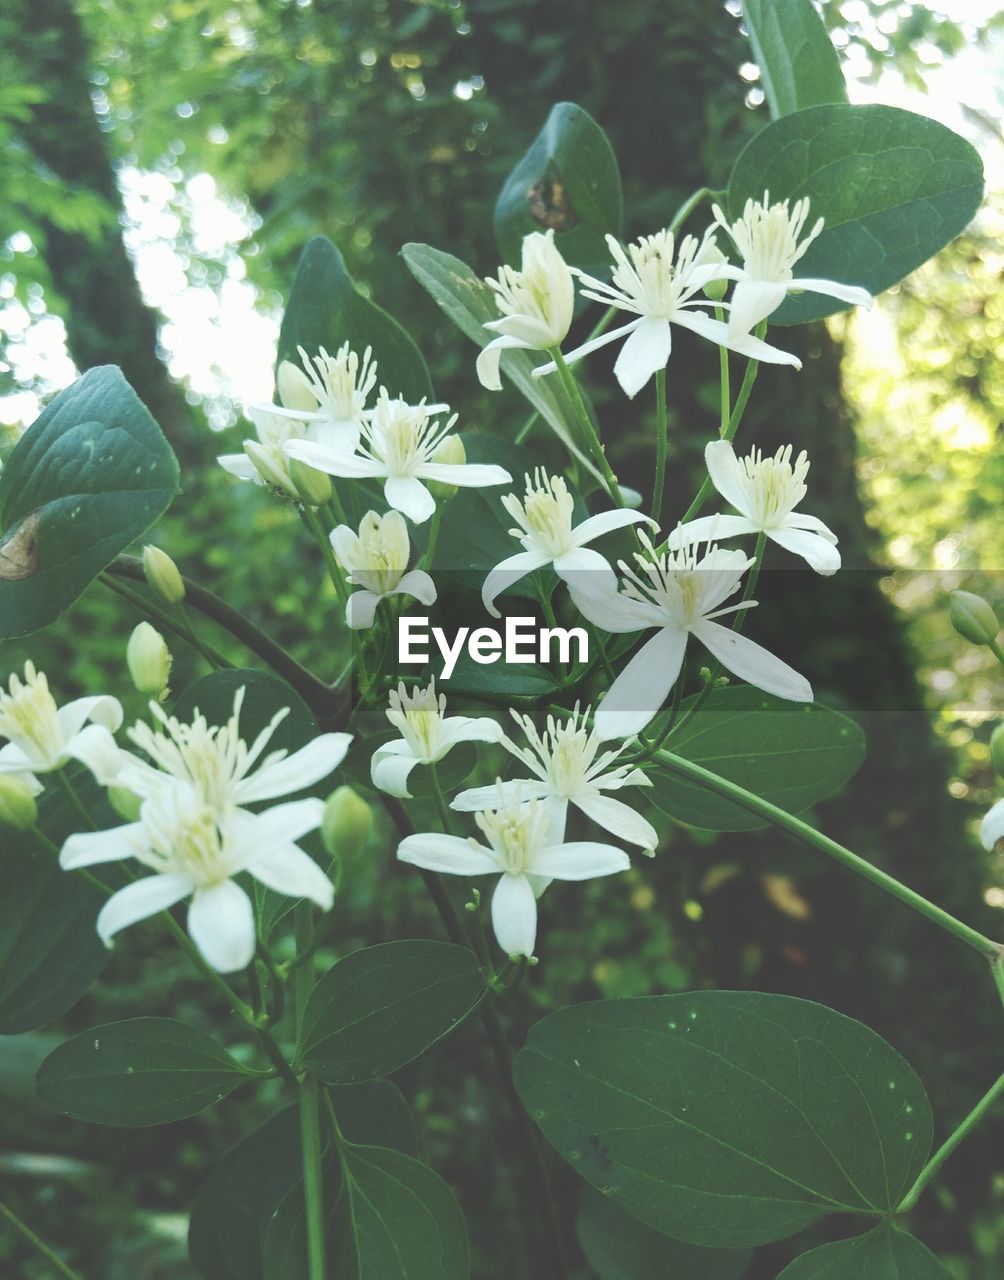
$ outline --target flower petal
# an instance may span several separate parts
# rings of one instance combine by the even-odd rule
[[[77,760],[88,768],[101,786],[110,786],[116,781],[125,757],[109,731],[101,724],[92,724],[87,726],[68,741],[63,752],[65,756]]]
[[[485,608],[490,615],[497,618],[501,616],[500,612],[494,605],[494,601],[500,593],[535,570],[549,563],[548,555],[532,551],[522,551],[505,559],[490,570],[482,587],[482,600]]]
[[[657,528],[656,521],[639,511],[620,508],[596,514],[587,518],[572,530],[572,539],[574,544],[580,547],[605,534],[632,524],[645,522]]]
[[[451,808],[459,812],[477,812],[506,806],[523,801],[542,799],[548,795],[548,784],[538,779],[516,779],[481,787],[469,788],[459,793],[451,802]]]
[[[727,502],[744,516],[748,516],[750,507],[750,490],[744,467],[740,462],[730,441],[720,439],[709,442],[705,449],[705,460],[709,475],[717,491]]]
[[[308,798],[276,805],[258,815],[240,811],[242,825],[245,829],[241,835],[249,844],[256,845],[282,844],[295,841],[320,826],[324,811],[324,802],[317,798]]]
[[[998,841],[1004,838],[1004,797],[995,803],[984,817],[980,827],[980,837],[985,849],[989,852],[993,851]]]
[[[345,733],[329,733],[320,735],[302,748],[271,764],[266,764],[237,784],[231,793],[236,804],[244,804],[266,800],[305,790],[332,773],[343,762],[353,735]]]
[[[438,832],[413,834],[407,837],[398,845],[397,856],[399,860],[425,869],[449,874],[468,875],[497,874],[500,868],[495,856],[490,850],[474,841]]]
[[[584,597],[590,597],[611,592],[616,593],[617,585],[616,575],[608,560],[601,554],[591,548],[579,546],[554,559],[553,566],[558,576],[568,587]]]
[[[237,478],[244,480],[249,480],[259,484],[263,483],[260,473],[248,456],[244,452],[237,454],[219,455],[216,460],[223,469]]]
[[[841,566],[841,555],[836,546],[827,539],[813,532],[782,527],[768,531],[768,537],[782,547],[805,560],[813,570],[822,575],[829,576],[835,573]]]
[[[81,698],[70,702],[58,709],[57,717],[65,739],[71,738],[79,732],[88,720],[102,726],[113,734],[120,728],[123,720],[122,706],[116,698],[105,695],[98,695]]]
[[[476,363],[476,372],[481,385],[489,390],[496,391],[501,390],[500,363],[502,352],[507,349],[528,348],[529,344],[514,336],[502,335],[489,342],[478,355]]]
[[[705,620],[693,628],[693,633],[729,671],[757,687],[784,699],[801,702],[812,702],[813,696],[809,682],[792,668],[752,640],[717,623]]]
[[[32,761],[16,743],[8,742],[0,751],[0,774],[29,772],[33,769],[41,767],[41,761]]]
[[[788,286],[782,283],[744,278],[737,284],[732,296],[728,324],[729,340],[734,340],[751,332],[755,326],[774,312],[785,299]]]
[[[383,597],[372,592],[363,590],[352,593],[346,604],[346,621],[351,630],[364,630],[370,628],[373,624],[377,607]]]
[[[284,843],[262,848],[248,864],[247,870],[256,880],[278,893],[294,898],[310,899],[323,910],[330,910],[334,901],[334,889],[331,881],[318,864],[294,843]]]
[[[318,443],[303,439],[295,439],[287,442],[283,448],[286,456],[300,461],[333,476],[348,478],[374,478],[388,475],[386,466],[373,459],[328,448]]]
[[[110,941],[117,933],[133,924],[160,913],[192,893],[192,885],[186,878],[173,874],[157,874],[136,880],[114,893],[103,906],[97,918],[97,931],[105,945],[110,945]]]
[[[606,332],[585,342],[585,343],[569,352],[563,353],[566,364],[571,365],[596,350],[632,332],[643,321],[641,316],[620,327]],[[552,361],[531,370],[534,377],[541,377],[556,371],[556,364]]]
[[[492,924],[500,948],[510,957],[532,957],[536,939],[537,921],[536,896],[527,876],[506,874],[500,877],[492,898],[491,908]]]
[[[442,758],[453,746],[463,742],[482,742],[495,743],[500,741],[504,735],[501,725],[492,717],[476,717],[454,716],[444,718],[441,728],[441,753],[438,758]]]
[[[600,704],[594,718],[595,729],[601,739],[628,737],[638,733],[659,710],[680,674],[687,641],[687,632],[674,628],[663,627],[646,643],[621,672]]]
[[[725,323],[693,310],[680,310],[674,316],[674,322],[706,338],[714,343],[761,362],[788,365],[800,369],[802,363],[796,356],[769,345],[751,334],[731,336]]]
[[[386,478],[384,489],[384,495],[388,505],[400,511],[416,524],[424,523],[435,511],[435,501],[425,485],[414,475],[391,475]]]
[[[674,552],[696,543],[712,540],[717,541],[758,532],[756,526],[744,516],[735,516],[726,514],[699,518],[679,526],[670,533],[666,540],[667,549]]]
[[[534,873],[570,881],[580,881],[613,874],[630,868],[630,859],[624,851],[608,844],[589,841],[579,841],[546,848],[535,855],[533,862]]]
[[[358,423],[348,420],[323,419],[312,423],[308,430],[307,439],[318,444],[327,449],[352,454],[358,446],[361,438],[361,431]]]
[[[434,581],[427,572],[420,570],[412,570],[404,575],[395,589],[387,594],[398,594],[410,596],[422,604],[428,606],[434,603],[437,598],[437,591]]]
[[[647,383],[658,370],[665,368],[671,355],[672,337],[671,325],[668,320],[651,317],[644,317],[624,344],[615,363],[614,374],[628,397],[633,398]]]
[[[209,965],[222,974],[244,969],[254,957],[256,938],[253,908],[247,893],[230,879],[219,884],[195,890],[188,912],[188,932]]]
[[[575,797],[574,802],[590,819],[619,838],[649,851],[654,851],[658,844],[658,834],[650,823],[627,804],[611,796],[603,795],[596,791],[585,791]]]
[[[636,600],[619,592],[602,590],[602,580],[591,584],[601,588],[597,590],[582,590],[579,582],[568,584],[573,602],[580,613],[589,621],[608,633],[617,634],[639,631],[662,626],[666,620],[664,612],[656,605],[647,601]]]
[[[504,468],[494,464],[456,463],[443,463],[427,462],[417,467],[416,474],[425,479],[461,487],[482,488],[512,483],[512,475]]]
[[[411,794],[407,786],[409,774],[420,761],[403,740],[399,743],[386,744],[375,751],[371,760],[371,780],[375,788],[398,798],[410,798]]]
[[[788,291],[808,291],[832,297],[853,306],[871,307],[873,300],[872,295],[862,287],[850,285],[839,282],[816,278],[796,278],[788,284]]]
[[[72,835],[63,843],[58,862],[63,870],[70,870],[136,856],[136,847],[146,848],[145,828],[142,823],[136,822],[103,831],[90,831]]]

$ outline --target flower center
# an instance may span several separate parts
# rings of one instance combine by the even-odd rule
[[[503,871],[513,875],[521,875],[533,870],[534,855],[541,849],[541,811],[535,801],[527,804],[516,803],[499,809],[480,812],[475,815],[476,822],[496,854]]]
[[[445,423],[438,425],[431,420],[425,410],[424,404],[412,407],[402,400],[391,400],[383,396],[378,403],[371,422],[363,424],[363,433],[370,456],[386,465],[390,475],[412,475],[421,465],[430,461],[433,453],[450,432],[456,420],[455,416]]]
[[[780,525],[802,499],[807,491],[805,481],[809,466],[807,454],[802,450],[793,466],[791,462],[792,448],[789,444],[771,457],[764,458],[758,449],[742,460],[750,502],[750,518],[760,527],[766,529]]]
[[[240,869],[227,824],[221,821],[216,810],[205,803],[193,806],[187,790],[167,788],[143,804],[142,819],[153,856],[144,859],[159,872],[180,875],[199,888],[208,888],[221,883]]]
[[[747,200],[741,219],[727,228],[742,256],[744,265],[750,276],[758,280],[785,283],[792,279],[792,268],[823,229],[824,221],[820,218],[805,238],[799,243],[809,212],[809,198],[799,199],[791,210],[787,200],[770,206],[769,193],[765,192],[762,204]]]
[[[697,543],[658,557],[648,538],[642,533],[641,538],[647,549],[647,556],[636,553],[637,571],[622,563],[620,567],[625,574],[623,589],[625,594],[634,599],[654,603],[666,613],[668,626],[688,630],[705,619],[736,591],[746,570],[752,562],[741,552],[709,546],[705,554],[699,558]]]
[[[427,763],[435,762],[441,754],[443,718],[446,708],[446,699],[444,695],[437,695],[434,680],[424,689],[415,688],[408,692],[403,684],[389,694],[389,706],[386,714],[388,719],[400,732],[411,750],[418,759]]]
[[[522,502],[513,494],[502,498],[503,505],[520,527],[509,531],[528,549],[537,549],[554,558],[572,549],[571,527],[574,501],[563,478],[550,476],[538,468],[532,477],[525,476],[525,495]]]
[[[5,736],[18,746],[38,769],[54,768],[64,745],[64,735],[58,719],[56,703],[49,690],[45,674],[36,672],[31,661],[25,663],[23,683],[15,673],[10,676],[9,693],[0,690],[0,735]]]
[[[375,594],[382,595],[396,588],[406,569],[410,547],[406,527],[398,512],[391,512],[383,517],[369,511],[362,521],[349,563],[344,565],[351,575],[353,581]]]
[[[318,355],[311,360],[302,347],[298,349],[311,389],[324,411],[335,421],[357,421],[363,411],[366,400],[376,383],[377,367],[372,358],[371,348],[367,347],[361,359],[345,342],[333,358],[322,346]]]

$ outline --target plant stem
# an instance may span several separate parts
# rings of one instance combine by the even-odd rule
[[[436,764],[434,762],[429,764],[429,773],[438,814],[445,834],[452,834],[452,822],[450,812],[440,783]]]
[[[65,766],[54,771],[58,784],[68,799],[70,805],[84,824],[85,830],[93,831],[97,829],[95,821],[82,802],[76,790],[66,774]]]
[[[559,379],[579,422],[583,436],[600,468],[609,496],[617,507],[625,506],[617,480],[608,461],[600,439],[585,404],[575,376],[565,360],[560,348],[556,346],[548,350],[554,362]]]
[[[655,379],[656,409],[657,413],[656,428],[656,446],[654,491],[651,513],[653,519],[658,523],[661,516],[665,486],[668,444],[667,435],[666,368],[656,370]]]
[[[423,560],[424,567],[431,572],[433,566],[435,552],[439,534],[442,514],[442,504],[438,502],[431,518],[428,538]]]
[[[326,1280],[326,1250],[317,1082],[308,1075],[299,1084],[299,1105],[301,1149],[304,1177],[304,1190],[308,1252],[308,1271],[310,1280]]]
[[[720,363],[720,437],[725,439],[731,420],[731,403],[729,353],[728,348],[722,345],[719,349]],[[724,322],[724,313],[721,307],[715,307],[715,316],[720,322]]]
[[[882,889],[986,958],[996,959],[1000,954],[1000,945],[973,929],[888,874],[788,812],[721,776],[669,751],[659,751],[656,757],[661,763],[680,775],[702,784],[708,789],[724,796],[832,857],[857,874]]]
[[[56,1272],[69,1280],[82,1280],[80,1274],[63,1261],[44,1241],[5,1204],[0,1200],[0,1215],[32,1245],[38,1253],[48,1261]]]
[[[344,574],[337,562],[329,537],[325,533],[315,509],[302,505],[300,511],[302,520],[315,539],[322,553],[328,574],[342,606],[346,605],[349,594]],[[355,663],[358,667],[360,692],[368,700],[373,688],[365,657],[363,639],[361,635],[353,646]]]
[[[513,442],[517,445],[521,444],[527,437],[539,418],[539,411],[533,410],[515,436]]]
[[[99,576],[99,580],[111,590],[158,623],[160,627],[171,632],[194,647],[212,666],[218,669],[233,666],[229,661],[196,635],[190,623],[186,627],[187,615],[180,618],[173,617],[158,605],[115,579],[111,573],[106,571]]]
[[[983,1097],[929,1160],[922,1170],[913,1186],[898,1207],[897,1212],[905,1213],[913,1208],[926,1188],[952,1153],[992,1109],[997,1101],[1004,1095],[1004,1074],[1002,1074]]]
[[[707,187],[701,187],[696,191],[678,208],[669,225],[669,231],[675,234],[694,210],[705,200],[720,200],[724,193]]]

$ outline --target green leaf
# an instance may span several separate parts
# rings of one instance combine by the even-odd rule
[[[57,1112],[94,1123],[130,1127],[167,1123],[193,1115],[219,1101],[256,1073],[240,1065],[204,1031],[171,1019],[144,1017],[94,1027],[61,1044],[42,1064],[37,1079],[38,1096]]]
[[[491,290],[463,261],[427,245],[411,243],[404,246],[401,252],[410,271],[457,327],[481,349],[496,335],[484,328],[485,323],[498,317]],[[535,379],[531,369],[545,361],[538,353],[515,350],[503,352],[501,366],[505,376],[550,426],[568,451],[602,484],[602,478],[597,468],[580,448],[575,414],[557,380],[552,377]]]
[[[0,639],[26,635],[51,623],[123,549],[142,535],[167,508],[178,490],[178,466],[172,450],[152,417],[116,367],[106,366],[90,370],[52,401],[14,448],[0,476]]]
[[[385,1077],[421,1055],[447,1035],[475,1009],[486,987],[478,962],[471,949],[447,943],[417,940],[391,942],[358,950],[333,966],[320,980],[311,993],[304,1015],[298,1057],[311,1072],[328,1083],[348,1084]]]
[[[781,1273],[777,1280],[949,1280],[949,1272],[927,1248],[912,1236],[890,1225],[882,1225],[865,1235],[822,1246],[800,1256]]]
[[[298,349],[301,345],[311,358],[323,347],[333,356],[345,341],[360,355],[369,346],[378,365],[378,384],[386,387],[390,394],[414,403],[433,394],[429,373],[421,352],[409,334],[390,314],[359,292],[338,249],[326,237],[314,237],[303,250],[280,330],[276,368],[285,359],[301,367]]]
[[[856,721],[819,704],[793,704],[744,685],[714,690],[703,705],[668,742],[667,749],[706,768],[793,813],[801,813],[820,800],[837,793],[862,764],[865,754],[865,738]],[[770,825],[749,812],[661,766],[650,771],[654,784],[650,794],[653,805],[680,822],[723,832],[750,830]],[[683,702],[684,714],[693,698]]]
[[[708,1249],[674,1240],[646,1226],[620,1208],[608,1198],[587,1187],[582,1198],[577,1223],[577,1234],[586,1259],[600,1280],[741,1280],[752,1256],[751,1250]]]
[[[609,270],[609,253],[604,239],[607,234],[620,238],[623,221],[623,197],[617,160],[607,135],[586,111],[571,102],[555,104],[538,136],[505,182],[496,204],[494,214],[495,235],[502,257],[508,264],[520,265],[522,240],[527,233],[554,228],[556,245],[569,263],[595,273]]]
[[[583,1177],[644,1223],[678,1240],[719,1248],[744,1248],[783,1238],[832,1213],[886,1214],[894,1211],[922,1168],[931,1145],[932,1119],[926,1094],[910,1065],[872,1030],[818,1004],[789,997],[747,992],[704,991],[690,994],[606,1001],[569,1007],[538,1021],[513,1066],[520,1096],[543,1133]]]
[[[817,105],[847,102],[847,91],[838,56],[823,21],[811,0],[743,0],[743,16],[771,114],[774,119]]]
[[[345,1230],[345,1217],[336,1242],[336,1263],[331,1273],[355,1280],[466,1280],[469,1274],[469,1249],[463,1215],[452,1191],[436,1173],[412,1157],[385,1148],[347,1145],[344,1150],[348,1196],[351,1203],[352,1232]]]
[[[981,157],[968,142],[936,121],[887,105],[839,105],[813,107],[773,121],[749,142],[736,161],[728,187],[726,204],[732,220],[740,216],[746,199],[761,200],[768,189],[772,202],[810,198],[809,226],[821,215],[826,226],[796,266],[796,277],[819,278],[860,285],[875,295],[897,283],[961,233],[975,214],[984,192]],[[806,293],[788,299],[771,318],[771,324],[797,324],[827,316],[845,305],[823,295]]]
[[[347,1086],[332,1086],[328,1090],[341,1132],[347,1141],[361,1145],[386,1147],[410,1156],[417,1156],[417,1136],[412,1111],[397,1086],[388,1080],[375,1080]]]

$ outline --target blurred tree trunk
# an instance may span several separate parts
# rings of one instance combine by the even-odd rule
[[[38,85],[47,96],[19,128],[24,142],[39,160],[70,187],[90,191],[105,201],[114,215],[97,237],[71,232],[44,221],[45,243],[39,247],[63,304],[70,354],[81,371],[103,363],[117,363],[180,454],[191,456],[195,447],[191,411],[179,386],[171,380],[158,349],[156,316],[143,301],[121,231],[122,202],[107,143],[94,111],[89,84],[89,51],[83,27],[69,0],[13,0],[6,27],[14,44],[6,52],[18,61],[26,80]]]

